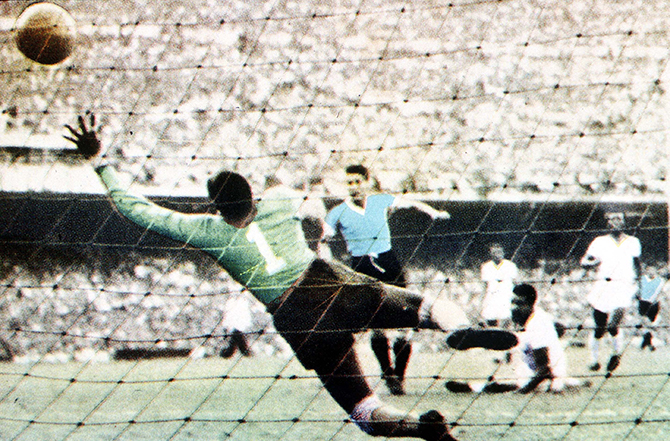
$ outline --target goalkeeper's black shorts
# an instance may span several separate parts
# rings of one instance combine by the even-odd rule
[[[323,372],[335,367],[353,346],[355,333],[371,329],[415,328],[419,323],[419,311],[423,298],[402,288],[384,284],[373,278],[356,272],[342,264],[316,259],[297,283],[278,299],[268,305],[268,311],[272,314],[276,329],[290,345],[305,368]]]

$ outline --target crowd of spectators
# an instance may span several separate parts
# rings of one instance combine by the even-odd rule
[[[112,270],[95,263],[64,263],[54,259],[40,266],[3,263],[0,304],[0,337],[11,349],[15,361],[31,361],[110,360],[122,352],[131,350],[142,356],[142,349],[152,356],[163,351],[166,356],[176,353],[198,357],[218,356],[227,345],[233,330],[226,327],[226,302],[240,293],[240,287],[210,261],[144,257],[138,255]],[[568,330],[565,337],[571,344],[584,345],[591,322],[586,297],[590,284],[582,269],[540,262],[537,267],[521,269],[519,279],[537,286],[541,306],[555,316]],[[409,288],[430,297],[444,295],[460,304],[473,321],[477,321],[484,290],[477,267],[445,270],[430,268],[409,268]],[[287,345],[274,331],[270,317],[253,297],[248,295],[253,324],[246,335],[252,354],[289,356]],[[443,336],[432,332],[422,332],[415,335],[415,351],[438,351],[446,349]],[[668,341],[668,308],[662,306],[655,343],[660,347]],[[642,321],[632,309],[622,331],[631,338],[642,335],[644,331],[635,328]]]
[[[239,296],[240,286],[206,260],[178,261],[168,258],[143,258],[136,256],[112,271],[95,262],[66,264],[56,259],[47,259],[49,266],[38,267],[5,264],[0,305],[0,337],[8,344],[15,358],[33,360],[66,360],[88,358],[108,359],[121,351],[135,350],[139,357],[144,349],[149,354],[189,353],[195,357],[216,355],[225,347],[232,331],[225,322],[231,319],[225,316],[227,299]],[[275,354],[286,352],[287,346],[275,336],[272,324],[262,305],[246,292],[253,323],[247,337],[255,353]],[[197,269],[204,264],[208,270]]]
[[[513,2],[450,4],[436,0],[394,7],[383,0],[356,5],[345,2],[289,2],[268,10],[253,2],[172,2],[169,7],[158,7],[151,1],[114,1],[91,4],[74,1],[61,2],[77,19],[79,36],[73,58],[54,69],[28,63],[12,44],[0,45],[3,80],[0,84],[0,134],[6,143],[38,145],[51,135],[60,146],[63,123],[72,123],[75,115],[89,109],[99,114],[106,151],[133,171],[137,180],[164,194],[203,189],[203,181],[224,162],[243,171],[253,170],[261,177],[280,170],[300,183],[319,175],[334,193],[335,174],[350,162],[365,162],[392,192],[414,191],[452,199],[549,193],[569,198],[603,194],[636,196],[661,193],[667,179],[667,75],[668,5],[661,0],[632,5],[619,2]],[[24,6],[23,2],[2,2],[0,15],[8,27]],[[0,35],[8,44],[10,31]],[[621,17],[636,17],[628,24]]]

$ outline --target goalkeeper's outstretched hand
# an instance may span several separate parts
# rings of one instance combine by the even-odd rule
[[[85,158],[89,159],[95,156],[99,153],[101,146],[95,131],[95,116],[91,113],[89,116],[89,127],[87,128],[86,122],[83,116],[78,117],[79,130],[76,129],[69,125],[65,125],[72,135],[73,136],[68,136],[64,135],[64,138],[74,143],[77,147],[78,152]]]

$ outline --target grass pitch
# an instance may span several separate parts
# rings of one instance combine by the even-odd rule
[[[27,364],[0,364],[0,440],[286,440],[324,440],[355,441],[372,439],[358,430],[322,388],[318,380],[293,360],[279,357],[256,356],[249,358],[171,359],[101,363]],[[592,373],[587,370],[588,352],[581,348],[569,348],[571,375],[590,376],[592,387],[558,395],[549,393],[486,395],[448,393],[443,383],[450,378],[483,379],[493,375],[502,380],[511,374],[510,366],[493,363],[494,353],[478,350],[456,353],[449,351],[435,353],[417,352],[411,358],[405,397],[390,396],[378,378],[378,368],[366,346],[361,345],[361,357],[379,394],[399,408],[421,412],[434,408],[440,410],[449,422],[454,423],[453,434],[461,440],[595,440],[651,440],[670,439],[670,389],[669,383],[670,351],[666,348],[644,352],[632,347],[624,354],[620,368],[609,377],[604,372]]]

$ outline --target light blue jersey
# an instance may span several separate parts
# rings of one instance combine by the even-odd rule
[[[340,230],[346,242],[349,253],[355,257],[366,255],[377,255],[389,251],[391,247],[391,239],[387,216],[389,207],[393,205],[395,197],[387,194],[375,194],[367,197],[365,209],[354,208],[347,202],[342,203],[333,208],[327,215],[325,221],[334,231]]]
[[[641,300],[643,300],[652,303],[656,302],[660,293],[663,289],[665,280],[661,277],[650,278],[649,276],[645,275],[641,279],[641,286],[639,295]]]

